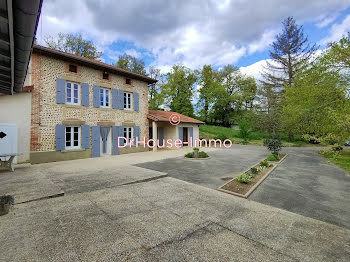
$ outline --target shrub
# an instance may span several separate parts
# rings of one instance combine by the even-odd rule
[[[10,195],[2,195],[4,196],[0,196],[0,205],[4,205],[7,204],[13,205],[14,203],[14,197]]]
[[[270,137],[264,140],[264,144],[270,152],[274,155],[278,156],[279,151],[281,150],[282,144],[280,136],[277,134],[272,134]]]
[[[199,150],[199,148],[193,148],[193,150]]]
[[[206,153],[207,152],[202,151],[198,153],[198,157],[201,158],[206,158],[210,156]]]
[[[253,175],[258,174],[260,170],[256,169],[258,168],[252,167],[250,170]]]
[[[218,139],[222,141],[222,142],[226,140],[227,139],[229,138],[225,135],[223,134],[219,134],[215,136],[215,139]]]
[[[251,130],[251,126],[248,120],[244,119],[242,119],[238,122],[239,128],[239,135],[243,140],[243,144],[247,144],[250,137]]]
[[[190,153],[185,154],[185,157],[188,158],[193,158],[193,153],[190,152]]]
[[[331,150],[336,152],[339,151],[343,150],[343,147],[342,146],[338,144],[334,144],[331,148]]]
[[[272,154],[268,156],[267,159],[269,161],[279,161],[279,159],[278,155]]]
[[[269,167],[269,164],[267,160],[262,161],[260,162],[260,166],[265,168]]]
[[[237,175],[236,179],[239,183],[243,183],[247,184],[248,183],[252,180],[252,176],[248,174],[242,174],[238,176]]]

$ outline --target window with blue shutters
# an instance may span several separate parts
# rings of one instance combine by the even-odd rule
[[[100,107],[103,108],[108,108],[112,107],[110,105],[110,91],[109,89],[101,88],[100,89]]]
[[[126,92],[124,92],[124,109],[127,110],[132,110],[132,93]]]
[[[66,150],[79,149],[81,148],[81,128],[78,126],[66,126],[65,129],[65,148]]]
[[[70,82],[66,82],[66,104],[76,105],[80,105],[80,86],[78,83]]]

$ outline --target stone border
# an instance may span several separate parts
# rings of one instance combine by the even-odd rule
[[[277,162],[269,161],[274,163],[272,169],[267,172],[252,188],[245,194],[244,195],[239,193],[234,192],[223,189],[224,186],[234,180],[235,178],[232,179],[227,182],[223,185],[216,189],[218,190],[218,191],[233,195],[241,197],[247,199],[254,191],[269,175],[275,168],[289,155],[287,154],[279,161]],[[241,173],[244,173],[250,170],[251,169],[249,169],[244,172]],[[256,164],[253,167],[260,163],[260,162]]]
[[[210,155],[209,157],[203,158],[191,158],[183,157],[187,160],[207,160],[211,158]]]

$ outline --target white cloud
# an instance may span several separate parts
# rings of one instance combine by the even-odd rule
[[[266,62],[268,61],[270,62],[273,60],[267,59],[265,60],[261,60],[248,66],[244,67],[240,67],[240,71],[244,74],[254,77],[257,80],[263,80],[261,73],[263,70],[264,66],[266,66]]]
[[[275,36],[277,33],[277,31],[275,30],[268,30],[264,32],[261,37],[258,41],[255,41],[250,44],[249,45],[248,50],[248,54],[252,54],[256,52],[262,51],[268,48],[270,45],[274,40]]]
[[[340,14],[336,13],[338,14],[333,14],[325,17],[323,16],[320,20],[320,21],[316,23],[316,26],[320,28],[326,27],[327,26],[333,22],[337,17]]]
[[[319,21],[321,13],[325,19],[349,6],[349,2],[342,0],[323,1],[315,0],[302,0],[286,1],[282,6],[279,0],[252,1],[244,0],[185,0],[169,1],[159,0],[147,1],[141,0],[125,1],[105,0],[101,1],[93,0],[46,0],[43,4],[41,20],[38,31],[38,39],[41,44],[45,35],[55,35],[59,32],[74,33],[81,33],[84,37],[94,41],[97,45],[109,58],[113,59],[119,56],[118,52],[109,50],[110,44],[119,40],[132,42],[135,46],[135,52],[139,52],[139,48],[147,51],[155,58],[154,65],[164,68],[180,62],[192,68],[196,68],[206,64],[213,64],[218,66],[235,63],[243,56],[266,50],[271,42],[283,19],[290,15],[294,16],[300,24],[306,21]],[[320,24],[326,24],[326,19]],[[140,55],[144,55],[143,51]]]
[[[350,31],[350,15],[347,15],[345,19],[339,24],[333,24],[330,30],[330,34],[327,37],[320,40],[319,44],[324,45],[325,45],[330,42],[334,41],[338,41],[340,39]]]

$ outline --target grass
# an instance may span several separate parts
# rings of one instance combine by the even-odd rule
[[[225,139],[229,139],[235,144],[242,144],[243,140],[240,136],[240,131],[235,129],[218,126],[204,125],[199,127],[200,137],[209,140],[214,138],[223,140]],[[269,134],[265,132],[259,132],[253,131],[249,137],[249,144],[256,145],[263,145],[263,140],[269,136]],[[307,146],[316,146],[310,144],[305,141],[303,141],[301,137],[296,137],[295,141],[291,142],[287,141],[287,136],[282,134],[282,146],[286,147],[290,147],[292,146],[296,147]]]
[[[342,168],[350,173],[350,150],[343,150],[341,151],[336,153],[336,152],[325,151],[324,153],[320,153],[325,157],[331,162]]]

